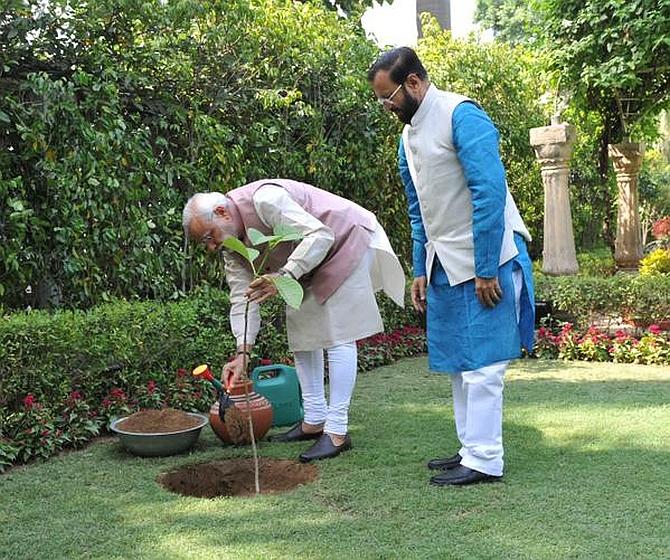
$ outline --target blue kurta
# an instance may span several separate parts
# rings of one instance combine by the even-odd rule
[[[484,307],[476,297],[474,279],[451,287],[439,258],[435,259],[427,292],[427,329],[429,364],[431,370],[442,373],[453,373],[472,370],[500,361],[519,358],[522,347],[532,349],[534,337],[534,301],[532,267],[523,236],[515,232],[514,240],[520,254],[499,267],[499,263],[504,227],[504,210],[506,191],[505,172],[498,152],[498,132],[488,115],[474,103],[464,102],[457,106],[452,115],[453,142],[469,188],[472,194],[475,271],[478,277],[487,278],[497,277],[503,293],[502,301],[493,308]],[[399,152],[400,175],[405,187],[412,230],[414,277],[426,276],[426,237],[417,194],[410,173],[401,138]],[[517,321],[512,272],[521,269],[523,276],[520,317]]]

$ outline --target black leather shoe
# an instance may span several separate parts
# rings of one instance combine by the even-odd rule
[[[323,430],[313,433],[307,433],[302,430],[302,421],[286,432],[274,435],[269,437],[269,441],[274,442],[291,442],[312,440],[320,438],[323,434]]]
[[[427,467],[432,470],[443,470],[452,469],[459,465],[462,459],[459,453],[456,454],[450,457],[446,458],[441,458],[429,460],[427,464]]]
[[[352,448],[352,444],[350,436],[346,435],[344,443],[338,446],[334,445],[329,435],[324,433],[312,447],[300,455],[299,458],[300,462],[305,463],[315,460],[318,460],[335,457],[341,453]]]
[[[495,476],[486,474],[469,468],[462,465],[459,465],[438,475],[434,476],[430,479],[430,483],[436,485],[466,485],[480,483],[498,482],[502,480],[502,476]]]

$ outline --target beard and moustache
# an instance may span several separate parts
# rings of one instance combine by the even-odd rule
[[[405,124],[411,124],[411,120],[418,109],[419,105],[419,101],[410,95],[409,92],[405,91],[404,102],[390,110],[395,113],[399,120]]]

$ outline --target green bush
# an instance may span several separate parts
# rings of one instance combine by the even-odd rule
[[[660,248],[654,250],[642,259],[640,263],[640,274],[644,276],[650,276],[662,274],[665,275],[670,275],[670,249]]]
[[[610,277],[567,276],[553,277],[535,273],[536,300],[551,302],[554,310],[562,313],[564,318],[576,323],[581,328],[586,327],[599,317],[623,318],[641,325],[648,325],[670,319],[670,276],[645,276],[620,273]]]
[[[357,22],[315,4],[280,0],[184,0],[179,2],[110,0],[88,3],[52,0],[47,11],[40,0],[10,0],[0,20],[0,42],[4,48],[0,76],[0,304],[9,309],[54,304],[85,308],[115,298],[171,299],[204,281],[218,286],[218,266],[182,251],[181,209],[188,196],[196,191],[227,190],[263,177],[291,177],[354,199],[377,213],[400,255],[409,256],[409,227],[395,161],[398,126],[375,101],[366,81],[366,70],[378,51],[366,38]]]
[[[166,406],[188,410],[208,410],[212,397],[207,385],[191,377],[190,370],[198,364],[208,363],[216,373],[235,352],[236,343],[228,326],[229,305],[227,292],[203,288],[184,300],[172,302],[112,302],[83,311],[29,311],[6,316],[0,324],[0,471],[13,462],[47,457],[66,447],[76,447],[89,440],[107,425],[110,418],[142,407],[155,408]],[[401,309],[383,295],[378,299],[388,333],[360,342],[359,369],[364,371],[406,356],[425,352],[425,337],[411,306]],[[262,305],[263,326],[255,347],[253,361],[263,357],[276,363],[291,361],[284,330],[283,304],[277,300]]]

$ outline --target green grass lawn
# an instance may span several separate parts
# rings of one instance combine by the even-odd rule
[[[508,371],[505,412],[506,471],[504,483],[458,488],[430,487],[426,459],[456,452],[449,378],[427,374],[425,358],[411,359],[360,376],[352,408],[351,431],[355,449],[334,460],[320,463],[318,481],[287,494],[249,498],[197,499],[167,493],[153,481],[158,474],[177,465],[249,454],[248,450],[222,447],[207,428],[192,455],[157,459],[141,459],[127,455],[115,441],[99,442],[82,451],[64,454],[45,463],[16,469],[0,478],[0,557],[15,560],[95,558],[110,559],[354,559],[418,558],[459,559],[670,558],[670,373],[667,368],[631,365],[522,361]],[[263,456],[294,458],[306,444],[261,444]]]

